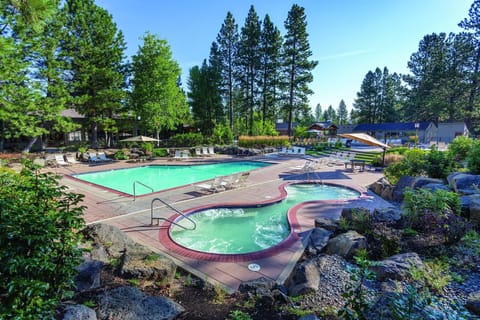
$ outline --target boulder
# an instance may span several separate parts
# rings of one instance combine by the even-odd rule
[[[98,244],[103,245],[106,249],[108,254],[113,257],[117,258],[121,257],[128,246],[134,246],[137,244],[118,228],[110,225],[104,224],[92,224],[83,229],[83,233],[86,239],[89,239]]]
[[[97,320],[97,318],[96,314],[94,310],[86,306],[82,305],[68,305],[64,310],[62,320]]]
[[[372,218],[373,222],[378,222],[395,223],[401,220],[402,212],[399,208],[391,206],[392,207],[375,208],[373,212]]]
[[[262,277],[250,281],[242,282],[239,287],[239,292],[247,292],[253,294],[256,298],[256,307],[268,306],[270,307],[274,305],[277,298],[283,298],[279,290],[273,290],[278,286],[274,280]]]
[[[74,278],[75,287],[78,292],[88,291],[100,287],[101,283],[101,272],[103,265],[102,261],[93,260],[89,260],[91,261],[86,261],[76,268],[78,273]]]
[[[370,268],[376,273],[377,280],[384,281],[389,279],[401,281],[407,279],[409,274],[409,270],[413,267],[419,268],[423,266],[423,263],[421,259],[418,254],[414,252],[409,253],[397,254],[377,263]]]
[[[437,190],[452,191],[448,186],[442,183],[429,183],[422,186],[422,189],[426,189],[432,192],[433,193],[437,191]]]
[[[338,311],[346,302],[342,296],[346,287],[352,284],[350,277],[350,271],[358,267],[348,263],[342,258],[338,256],[321,254],[306,261],[297,264],[286,284],[289,290],[290,296],[296,296],[310,292],[314,292],[315,300],[315,305],[327,304]]]
[[[266,277],[261,277],[256,279],[248,281],[245,281],[240,284],[238,290],[243,293],[251,292],[255,294],[258,289],[264,290],[268,290],[269,291],[273,289],[277,286],[277,284],[274,280],[265,278]]]
[[[362,207],[356,208],[348,207],[344,207],[342,210],[341,214],[341,218],[343,218],[349,221],[351,221],[353,218],[355,214],[359,214],[360,213],[369,215],[370,214],[370,210],[367,208]]]
[[[183,307],[175,302],[163,296],[149,296],[144,294],[137,288],[127,286],[124,286],[104,291],[98,298],[97,302],[98,306],[97,315],[100,320],[106,319],[127,320],[143,320],[158,319],[173,320],[186,310]]]
[[[307,250],[310,254],[316,254],[320,252],[321,252],[328,242],[333,232],[322,228],[314,228],[311,233],[309,238]]]
[[[468,213],[468,217],[472,224],[478,227],[480,227],[480,195],[472,195],[471,197],[470,195],[470,200]]]
[[[369,189],[373,191],[375,194],[380,195],[384,192],[384,190],[388,188],[391,189],[392,187],[390,183],[386,178],[382,177],[382,178],[376,181],[369,186]]]
[[[439,179],[423,177],[415,177],[410,186],[413,189],[417,189],[422,188],[426,185],[431,184],[443,184],[443,180]]]
[[[320,279],[320,271],[318,270],[318,266],[315,260],[310,260],[303,263],[299,264],[294,272],[293,280],[293,284],[289,288],[290,295],[295,296],[307,294],[314,292],[319,289]]]
[[[394,200],[393,199],[393,190],[394,190],[393,186],[389,186],[385,188],[380,195],[381,197],[382,198],[388,201]]]
[[[469,311],[477,316],[480,316],[480,291],[478,291],[471,293],[468,297],[468,298],[467,302],[465,306]]]
[[[128,279],[132,278],[136,279],[165,280],[169,282],[173,280],[176,270],[176,266],[172,260],[164,256],[155,253],[151,251],[146,252],[143,246],[130,246],[124,254],[119,270],[119,274],[123,277]]]
[[[453,190],[458,193],[465,195],[475,194],[479,193],[480,179],[480,175],[476,175],[463,173],[453,174],[449,176],[449,183]]]
[[[331,219],[320,217],[315,219],[315,227],[320,228],[321,228],[334,232],[339,228],[338,223],[337,221]]]
[[[402,202],[404,198],[404,192],[407,187],[411,188],[413,183],[415,180],[415,178],[411,176],[402,176],[394,188],[392,195],[392,200],[398,202]]]
[[[349,231],[339,235],[329,240],[325,249],[326,253],[331,254],[335,254],[345,258],[350,258],[360,249],[366,248],[367,244],[366,238],[362,235],[354,231]]]

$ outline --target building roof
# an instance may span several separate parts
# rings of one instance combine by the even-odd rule
[[[275,129],[278,131],[287,131],[288,129],[288,122],[282,122],[280,123],[276,123],[275,125]],[[294,128],[298,125],[297,124],[296,122],[292,122],[292,128]]]
[[[356,132],[373,131],[414,131],[418,129],[415,127],[415,123],[419,123],[419,127],[418,130],[426,130],[430,126],[431,122],[406,122],[402,123],[388,123],[366,124],[359,124],[352,130]]]
[[[316,122],[312,124],[309,128],[309,129],[313,129],[328,130],[337,129],[337,126],[330,121],[325,121],[327,122]]]
[[[79,113],[74,109],[65,109],[61,111],[61,116],[65,117],[74,118],[82,119],[86,117],[84,116]]]

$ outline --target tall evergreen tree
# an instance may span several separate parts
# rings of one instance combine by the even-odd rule
[[[405,76],[405,81],[410,85],[409,98],[406,113],[410,115],[410,120],[437,121],[460,121],[464,116],[464,106],[469,104],[465,99],[468,88],[464,87],[468,78],[464,71],[469,69],[470,59],[473,49],[469,43],[465,34],[456,35],[451,33],[448,37],[445,33],[436,34],[434,33],[423,38],[420,42],[418,51],[412,55],[408,64],[411,74]]]
[[[37,138],[62,122],[60,115],[62,104],[61,100],[53,101],[51,94],[59,84],[53,81],[47,82],[45,76],[47,71],[41,64],[48,59],[51,63],[55,63],[55,58],[46,58],[50,51],[57,49],[58,39],[58,28],[55,35],[53,31],[57,20],[57,2],[49,0],[33,1],[0,1],[0,151],[3,150],[5,139],[23,137],[31,137],[31,143],[24,151],[29,151],[30,147]],[[59,78],[60,68],[49,68],[50,80],[54,77]],[[53,43],[48,39],[55,39]]]
[[[307,85],[314,80],[311,71],[314,69],[318,62],[309,59],[312,54],[308,40],[306,16],[304,12],[304,8],[294,4],[288,14],[285,24],[286,34],[284,38],[283,51],[283,65],[285,76],[285,87],[287,94],[286,101],[283,110],[287,117],[288,127],[287,135],[292,136],[292,126],[294,114],[308,113],[308,96],[314,92]]]
[[[188,111],[185,96],[182,90],[178,85],[178,80],[181,75],[181,70],[177,62],[173,60],[171,50],[166,40],[159,39],[157,36],[147,33],[143,38],[143,44],[139,47],[138,51],[132,58],[132,67],[133,77],[132,81],[131,104],[133,110],[136,115],[140,117],[141,123],[148,130],[154,131],[158,140],[161,129],[167,129],[168,130],[175,129],[178,124],[185,121]]]
[[[261,23],[255,10],[252,4],[246,18],[245,23],[241,30],[238,50],[237,61],[239,76],[238,76],[241,92],[245,94],[244,99],[244,105],[247,113],[243,116],[248,120],[249,133],[252,134],[254,115],[257,105],[257,96],[258,90],[257,85],[259,81],[260,71],[261,50],[260,49]]]
[[[321,122],[323,118],[322,109],[321,105],[319,104],[321,103],[318,103],[315,108],[315,115],[314,115],[316,123],[317,122]]]
[[[220,61],[222,72],[222,92],[225,98],[229,124],[232,131],[234,130],[234,102],[235,80],[235,71],[236,69],[235,62],[237,54],[239,37],[238,31],[238,27],[232,14],[229,11],[222,25],[216,40],[218,45],[218,50],[220,54]]]
[[[473,65],[469,79],[470,87],[468,102],[465,109],[465,122],[468,128],[472,129],[473,119],[478,120],[480,117],[480,111],[478,99],[478,94],[480,90],[480,0],[474,0],[469,10],[469,17],[460,22],[459,26],[466,30],[471,32],[473,36],[473,43],[475,48],[475,52],[473,58]],[[474,128],[479,132],[480,128]]]
[[[280,31],[271,21],[269,15],[266,15],[263,21],[263,25],[261,35],[261,42],[260,46],[261,58],[260,62],[261,74],[259,85],[261,93],[262,124],[265,128],[266,121],[274,122],[277,112],[277,105],[280,97],[279,88],[281,80],[280,65],[280,57],[282,42]]]
[[[338,124],[343,125],[347,123],[348,117],[348,111],[345,103],[343,99],[340,102],[336,113],[337,113]]]
[[[98,127],[105,121],[109,122],[115,112],[121,108],[126,95],[124,90],[126,76],[125,72],[124,57],[125,44],[122,32],[118,29],[111,16],[107,11],[95,5],[93,0],[66,0],[66,25],[67,33],[64,45],[65,55],[69,57],[71,77],[68,81],[69,89],[73,98],[72,102],[78,112],[86,116],[91,132],[91,147],[98,148]]]

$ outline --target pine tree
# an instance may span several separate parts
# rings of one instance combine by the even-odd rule
[[[63,48],[70,62],[70,72],[71,76],[68,80],[69,89],[73,99],[72,103],[78,112],[84,115],[89,123],[91,131],[91,148],[98,148],[98,139],[97,134],[99,125],[105,121],[109,122],[115,112],[121,108],[126,96],[124,89],[126,76],[124,61],[125,44],[122,32],[118,30],[109,13],[105,10],[95,5],[93,0],[67,0],[65,8],[67,33]]]
[[[244,96],[244,105],[247,113],[243,115],[248,121],[247,123],[249,134],[252,134],[254,115],[257,105],[257,83],[259,82],[260,70],[260,60],[261,56],[260,45],[261,23],[255,10],[252,4],[246,18],[245,23],[241,30],[237,59],[240,89]]]
[[[321,103],[318,103],[315,108],[315,121],[317,122],[321,122],[323,118],[322,119],[323,115],[322,112],[322,108],[320,104]]]
[[[282,57],[285,76],[285,87],[287,94],[286,101],[283,110],[287,117],[288,127],[288,135],[292,136],[292,123],[294,119],[294,114],[308,113],[308,96],[314,92],[307,85],[314,80],[311,72],[319,62],[308,59],[312,54],[308,40],[306,16],[304,12],[304,8],[294,4],[288,14],[285,24],[286,34],[284,38],[283,51]]]
[[[33,145],[37,137],[48,132],[47,124],[56,125],[61,122],[60,112],[62,104],[51,103],[50,97],[45,96],[45,87],[52,91],[55,86],[53,82],[45,83],[39,70],[41,62],[45,60],[47,42],[42,47],[42,42],[50,37],[52,28],[55,23],[54,17],[57,13],[57,5],[55,1],[44,0],[40,1],[0,1],[0,135],[0,151],[3,151],[5,139],[22,137],[30,137]],[[44,29],[46,25],[50,29]],[[29,146],[25,151],[29,150]]]
[[[348,111],[345,103],[343,99],[342,99],[339,104],[337,111],[338,124],[343,125],[347,123],[348,117]]]
[[[469,17],[460,22],[459,26],[464,29],[471,32],[473,36],[473,44],[475,48],[475,52],[473,56],[473,65],[469,79],[470,87],[468,102],[465,109],[465,122],[468,128],[472,129],[473,119],[479,119],[479,105],[477,101],[475,101],[480,90],[480,0],[474,0],[469,10]]]
[[[216,40],[218,45],[218,49],[220,56],[220,61],[222,73],[222,93],[226,102],[229,124],[232,131],[234,130],[234,106],[235,76],[236,65],[235,67],[235,62],[237,54],[239,37],[238,32],[238,27],[232,14],[229,11],[222,25]]]
[[[184,93],[178,85],[178,80],[181,74],[181,70],[177,62],[173,60],[171,50],[166,40],[160,39],[155,35],[148,33],[143,36],[143,44],[139,47],[138,51],[132,58],[132,90],[130,98],[131,107],[136,115],[140,117],[141,123],[148,130],[154,131],[158,140],[160,131],[164,129],[171,130],[176,128],[178,124],[183,122],[186,118],[188,110]]]
[[[277,111],[277,106],[279,99],[279,88],[281,80],[280,77],[280,55],[282,43],[281,35],[279,30],[271,21],[269,15],[266,15],[263,21],[263,25],[261,35],[261,42],[260,46],[261,58],[260,63],[261,75],[258,86],[259,86],[261,94],[262,116],[262,126],[265,127],[266,121],[274,122]]]

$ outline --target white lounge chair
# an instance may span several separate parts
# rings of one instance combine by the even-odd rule
[[[188,159],[190,158],[189,151],[187,150],[183,150],[180,152],[181,158],[182,159]]]
[[[202,154],[205,156],[210,156],[209,152],[207,147],[202,147]]]
[[[75,159],[76,158],[72,156],[74,155],[68,154],[67,153],[66,158],[67,162],[73,165],[74,164],[79,164],[80,162]]]
[[[70,166],[71,164],[65,161],[63,154],[56,154],[55,157],[55,161],[58,166]]]
[[[214,148],[212,147],[208,147],[208,154],[212,156],[215,155]]]
[[[213,181],[210,183],[203,183],[195,185],[194,184],[195,189],[197,189],[200,191],[206,191],[215,193],[220,191],[224,191],[226,189],[225,188],[222,184],[222,177],[215,177]]]
[[[97,154],[98,156],[99,161],[104,162],[110,162],[114,160],[107,158],[104,152],[100,152]]]

